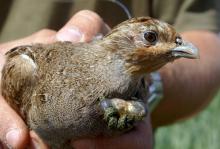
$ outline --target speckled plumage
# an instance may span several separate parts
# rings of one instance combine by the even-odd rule
[[[50,145],[54,148],[60,147],[66,141],[70,139],[77,139],[83,137],[90,137],[103,134],[110,135],[116,132],[123,132],[123,130],[110,130],[104,119],[105,110],[100,106],[100,102],[104,99],[122,99],[124,103],[131,101],[143,87],[140,81],[145,74],[158,69],[170,61],[172,61],[178,57],[173,56],[172,49],[178,46],[175,39],[179,36],[171,26],[163,22],[147,17],[141,18],[136,18],[123,22],[102,39],[86,43],[81,43],[73,44],[69,42],[58,42],[46,45],[41,44],[37,44],[30,46],[23,46],[13,49],[6,54],[6,63],[3,69],[2,76],[2,93],[5,98],[10,104],[24,119],[30,128],[34,130]],[[158,38],[156,43],[150,43],[144,37],[144,33],[150,30],[156,31]],[[146,104],[146,100],[139,100],[144,104]],[[143,91],[142,96],[147,95]],[[140,116],[142,117],[146,116],[146,113]]]

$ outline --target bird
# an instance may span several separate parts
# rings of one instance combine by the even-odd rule
[[[13,48],[5,54],[5,63],[2,70],[1,89],[2,95],[9,104],[23,119],[29,128],[35,131],[52,149],[63,148],[68,140],[99,136],[100,135],[108,136],[119,135],[128,131],[132,131],[136,124],[144,119],[148,113],[147,102],[144,98],[147,92],[143,82],[145,75],[157,70],[166,64],[182,57],[186,58],[195,59],[199,57],[199,51],[192,43],[184,41],[178,32],[172,26],[165,22],[149,17],[137,17],[125,21],[116,26],[106,35],[100,39],[93,40],[87,43],[83,42],[78,43],[64,42],[58,42],[47,44],[43,44],[39,43],[30,45],[25,45]]]

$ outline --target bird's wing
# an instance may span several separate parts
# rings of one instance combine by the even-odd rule
[[[30,92],[36,82],[37,76],[37,65],[35,62],[34,54],[31,46],[21,46],[12,49],[6,53],[6,59],[5,64],[2,71],[2,75],[1,90],[2,94],[12,107],[17,111],[19,106],[19,109],[23,101],[24,96],[28,96],[28,92],[30,95]]]

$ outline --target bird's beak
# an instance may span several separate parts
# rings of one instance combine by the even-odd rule
[[[199,52],[198,48],[195,47],[192,43],[188,42],[183,42],[182,44],[171,50],[172,52],[172,56],[176,57],[177,58],[183,57],[186,58],[195,59],[199,58]]]

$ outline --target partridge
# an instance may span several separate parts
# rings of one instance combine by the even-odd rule
[[[145,75],[158,69],[170,62],[182,57],[194,59],[198,57],[198,49],[189,42],[185,42],[172,26],[164,22],[148,17],[139,17],[130,19],[118,25],[108,34],[101,39],[92,41],[88,43],[82,43],[58,42],[50,44],[38,44],[16,47],[6,53],[6,61],[2,73],[1,92],[6,100],[22,117],[30,129],[35,131],[47,144],[53,148],[62,148],[68,140],[92,137],[100,135],[110,136],[123,133],[129,130],[133,127],[147,115],[147,101],[143,99],[146,94],[144,90],[144,85],[142,80]]]

